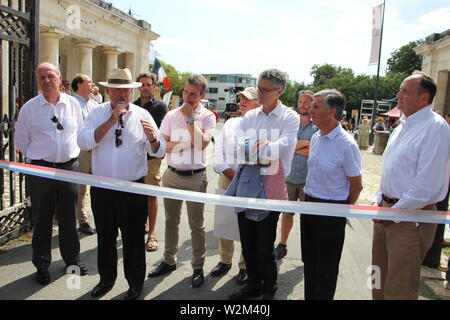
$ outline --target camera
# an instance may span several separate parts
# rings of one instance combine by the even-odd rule
[[[226,103],[225,113],[226,112],[237,112],[239,109],[239,105],[240,99],[237,95],[239,92],[244,90],[244,87],[237,87],[231,86],[231,87],[224,89],[224,91],[229,93],[230,97],[230,99],[234,100],[236,102]]]

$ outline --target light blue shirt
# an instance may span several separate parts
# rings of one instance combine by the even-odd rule
[[[340,123],[335,129],[323,136],[320,131],[316,132],[311,139],[309,156],[308,161],[308,173],[304,190],[306,194],[316,198],[327,200],[347,200],[349,195],[349,190],[350,184],[347,178],[361,176],[361,158],[358,146],[353,137],[342,128]]]
[[[73,95],[73,96],[79,103],[81,107],[83,122],[87,119],[87,117],[92,110],[98,106],[98,103],[94,100],[89,98],[87,101],[85,98],[78,94]]]
[[[307,161],[309,157],[302,155],[298,154],[294,152],[292,160],[291,169],[287,178],[286,176],[286,181],[292,184],[305,184],[308,171]],[[311,140],[311,138],[318,129],[317,127],[313,125],[311,121],[304,126],[300,125],[297,135],[297,140]]]

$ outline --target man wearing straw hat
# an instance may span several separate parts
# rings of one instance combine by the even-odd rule
[[[143,183],[147,172],[147,153],[152,156],[161,157],[165,154],[166,142],[161,136],[154,120],[147,111],[131,103],[132,88],[138,88],[142,83],[133,82],[129,69],[112,69],[107,82],[99,82],[104,87],[111,100],[99,106],[90,113],[78,135],[78,144],[82,150],[92,150],[92,173],[96,175]],[[112,289],[117,276],[117,259],[116,238],[120,227],[123,245],[124,269],[129,288],[125,299],[137,299],[141,293],[145,276],[145,259],[144,226],[147,215],[147,196],[119,191],[91,187],[91,203],[98,235],[98,269],[100,276],[100,281],[90,294],[94,297],[99,297]]]

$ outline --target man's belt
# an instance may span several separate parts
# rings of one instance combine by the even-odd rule
[[[399,200],[399,199],[387,197],[386,195],[382,194],[382,197],[383,201],[387,202],[385,203],[393,204],[393,205],[397,203]]]
[[[54,167],[67,165],[75,162],[79,158],[73,158],[66,162],[59,162],[61,163],[53,162],[49,162],[42,159],[40,160],[31,160],[31,164],[47,166],[48,167]]]
[[[179,175],[184,176],[191,176],[198,173],[202,172],[206,170],[206,168],[204,168],[193,170],[178,170],[170,166],[168,166],[169,169]]]

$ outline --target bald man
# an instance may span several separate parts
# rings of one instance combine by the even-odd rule
[[[82,117],[80,105],[76,99],[59,91],[63,79],[57,67],[49,63],[41,63],[37,68],[36,75],[41,94],[30,100],[21,108],[16,125],[15,132],[16,145],[25,158],[27,163],[48,167],[73,171],[78,171],[78,158],[80,151],[77,142],[77,132],[82,123]],[[36,278],[39,283],[46,285],[50,283],[50,275],[48,271],[51,260],[52,221],[54,212],[58,207],[59,241],[61,256],[66,264],[68,273],[87,274],[87,268],[81,264],[79,256],[80,246],[76,225],[76,217],[79,189],[79,185],[35,176],[29,176],[33,218],[34,226],[32,242],[32,261],[37,269]]]

